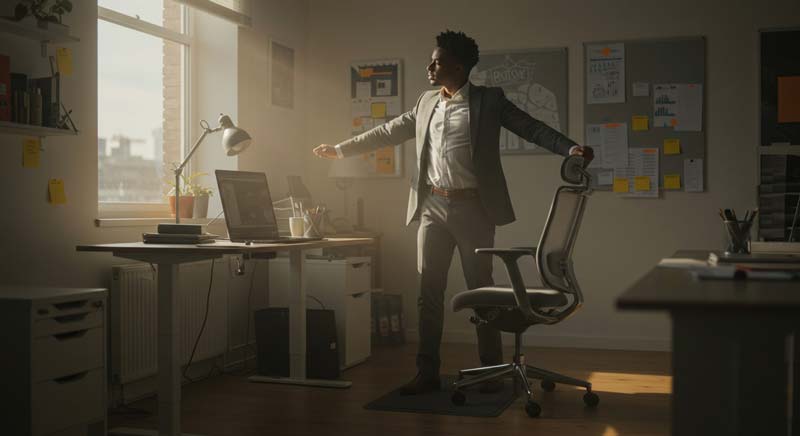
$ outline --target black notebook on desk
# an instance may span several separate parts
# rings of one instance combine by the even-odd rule
[[[180,234],[158,233],[142,233],[143,243],[166,244],[199,244],[212,243],[220,236],[208,233],[198,234]]]
[[[710,252],[708,260],[709,264],[713,266],[726,265],[735,265],[743,267],[771,269],[800,269],[800,256],[784,254],[770,254],[760,253],[754,254],[732,253],[726,253]]]

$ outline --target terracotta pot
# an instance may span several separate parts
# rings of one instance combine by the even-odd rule
[[[180,196],[180,218],[193,218],[194,197],[190,196]],[[170,209],[172,217],[175,217],[175,196],[169,196]]]

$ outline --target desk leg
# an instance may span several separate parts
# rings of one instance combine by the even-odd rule
[[[256,382],[302,385],[343,388],[348,388],[352,385],[351,381],[310,379],[306,378],[306,294],[304,272],[304,255],[302,249],[298,248],[289,251],[289,312],[290,344],[289,348],[290,360],[290,378],[259,376],[250,376],[249,381]]]
[[[158,337],[157,351],[158,356],[157,393],[158,415],[158,431],[145,430],[126,428],[116,428],[109,431],[109,435],[122,436],[142,436],[147,435],[170,436],[190,436],[181,432],[181,373],[178,359],[179,345],[179,330],[177,310],[178,300],[178,264],[168,263],[158,263],[158,314]]]

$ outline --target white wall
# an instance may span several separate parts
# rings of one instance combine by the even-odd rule
[[[570,0],[554,1],[509,0],[493,2],[437,1],[388,1],[344,0],[336,2],[315,2],[309,12],[307,99],[314,102],[308,109],[308,146],[338,142],[348,137],[349,105],[346,70],[352,59],[402,58],[405,65],[405,106],[410,109],[419,93],[429,88],[423,74],[438,33],[447,28],[464,31],[477,40],[482,51],[547,47],[567,47],[569,51],[569,136],[580,142],[583,138],[583,101],[582,42],[590,41],[696,35],[707,37],[706,127],[707,137],[706,193],[668,192],[657,200],[629,200],[599,191],[590,200],[575,255],[576,272],[587,299],[583,309],[561,325],[532,329],[541,343],[591,347],[664,349],[669,347],[669,321],[665,315],[622,312],[615,309],[614,299],[661,258],[680,248],[722,248],[724,234],[715,212],[719,207],[754,208],[755,202],[758,132],[757,29],[767,27],[797,25],[800,20],[800,4],[796,0],[752,1],[632,1],[597,2]],[[356,181],[351,198],[365,198],[367,226],[384,232],[384,288],[403,293],[409,326],[415,329],[417,281],[415,266],[416,226],[404,227],[409,170],[404,178],[395,180]],[[526,156],[503,159],[504,166],[518,220],[497,230],[496,245],[536,245],[553,191],[559,182],[557,156]],[[308,172],[314,192],[324,192],[329,204],[339,206],[342,197],[326,176],[328,163],[308,157]],[[474,333],[465,313],[446,314],[445,340],[473,340]],[[456,256],[453,263],[446,299],[465,287]],[[406,169],[414,165],[412,146],[404,147]],[[495,280],[507,281],[502,267],[495,263]],[[532,278],[533,263],[528,263],[528,280]]]

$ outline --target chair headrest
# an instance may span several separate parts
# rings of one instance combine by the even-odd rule
[[[587,164],[583,156],[576,155],[572,155],[563,160],[561,167],[561,177],[565,182],[576,185],[582,185],[588,187],[590,182],[591,177],[585,168]]]

